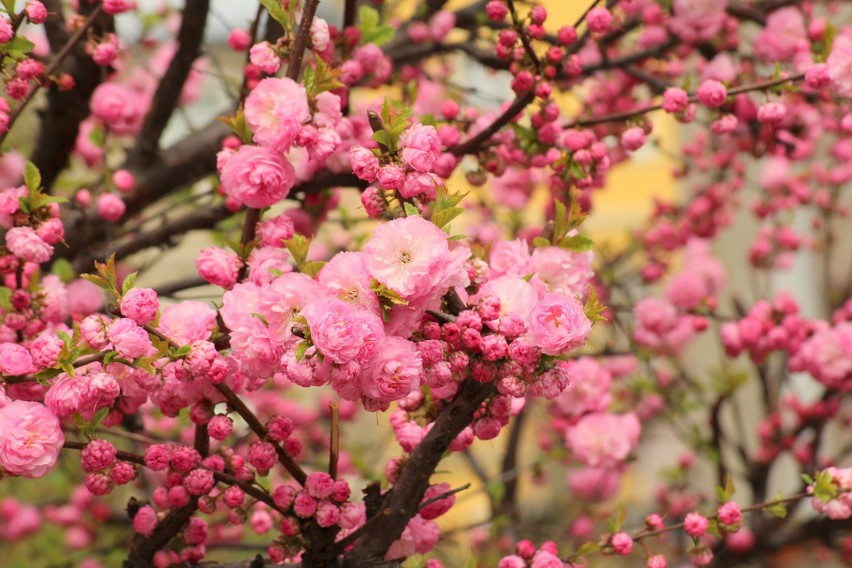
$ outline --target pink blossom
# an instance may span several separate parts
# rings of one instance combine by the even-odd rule
[[[104,11],[109,14],[116,15],[131,10],[135,8],[135,3],[131,0],[104,0],[103,5]]]
[[[242,259],[232,250],[216,247],[208,247],[201,250],[195,262],[196,269],[201,277],[211,284],[230,290],[236,283],[239,272],[243,265]]]
[[[387,337],[381,344],[381,350],[377,350],[366,366],[367,371],[361,376],[361,389],[365,396],[380,401],[389,401],[398,400],[405,397],[413,390],[419,388],[423,370],[421,356],[412,342],[396,337]]]
[[[727,96],[727,91],[724,85],[717,80],[708,79],[701,84],[696,91],[696,95],[700,103],[709,108],[718,108],[725,104]]]
[[[836,37],[833,43],[831,52],[826,60],[827,68],[827,74],[832,87],[837,94],[844,97],[852,97],[852,38],[845,35],[841,35]]]
[[[542,285],[547,292],[558,292],[573,295],[585,295],[594,274],[591,266],[594,259],[594,253],[590,251],[582,252],[570,251],[560,247],[552,246],[536,247],[531,255],[529,270],[535,277],[530,281],[537,290]]]
[[[462,265],[471,253],[463,248],[449,249],[447,234],[431,223],[417,215],[386,222],[375,229],[372,237],[363,250],[367,269],[371,275],[384,285],[410,300],[441,294],[452,286],[466,286],[470,280]]]
[[[181,345],[190,344],[196,341],[209,339],[216,324],[216,311],[203,302],[195,301],[186,301],[165,307],[162,311],[157,329],[172,340]]]
[[[270,206],[286,198],[295,181],[295,172],[292,165],[278,151],[261,146],[251,146],[245,145],[233,154],[221,170],[222,185],[228,195],[250,207],[261,208]]]
[[[158,524],[158,518],[154,509],[149,505],[145,505],[139,509],[133,519],[133,527],[135,531],[147,537],[152,535]]]
[[[573,426],[567,429],[565,436],[566,444],[578,460],[590,467],[614,467],[626,459],[636,446],[641,429],[641,425],[636,415],[632,413],[621,415],[606,413],[595,413],[585,415]]]
[[[319,499],[324,499],[329,497],[333,491],[334,481],[329,474],[321,472],[314,472],[309,474],[305,482],[305,491],[312,497]]]
[[[551,355],[561,355],[584,344],[591,330],[591,321],[586,317],[582,303],[574,297],[563,293],[548,293],[540,300],[533,309],[528,318],[528,327],[530,335],[535,345],[539,346],[544,354]]]
[[[102,83],[93,92],[90,103],[92,114],[103,123],[104,127],[117,135],[131,135],[137,133],[142,123],[146,106],[139,95],[127,86],[111,83]]]
[[[738,504],[730,500],[719,507],[717,515],[720,523],[729,527],[733,527],[739,525],[742,521],[742,515],[741,510]]]
[[[624,532],[620,532],[612,536],[611,545],[616,553],[622,555],[627,555],[632,551],[633,545],[633,540],[631,536]]]
[[[609,28],[612,22],[612,14],[606,7],[595,7],[588,11],[585,19],[589,30],[593,33],[605,33]]]
[[[374,182],[377,178],[380,165],[377,157],[372,151],[362,146],[355,145],[350,150],[349,159],[354,172],[359,178],[369,182]]]
[[[131,319],[140,325],[145,325],[153,321],[157,316],[159,309],[159,303],[156,292],[152,289],[148,288],[132,288],[121,298],[120,307],[122,315]]]
[[[667,112],[672,113],[678,113],[684,111],[689,101],[688,94],[683,89],[676,87],[669,87],[663,94],[662,108]]]
[[[499,241],[492,246],[489,257],[489,265],[492,271],[492,275],[495,277],[507,274],[511,276],[523,277],[533,271],[530,266],[530,255],[528,242],[522,239],[517,239],[510,241]]]
[[[39,264],[48,261],[53,254],[54,250],[52,246],[43,241],[31,227],[23,226],[10,229],[6,233],[6,245],[10,252],[26,261]]]
[[[29,351],[24,347],[15,343],[5,342],[0,344],[0,372],[5,376],[16,376],[28,374],[33,370],[33,362]]]
[[[669,27],[675,34],[685,41],[692,43],[696,43],[713,38],[723,27],[726,17],[727,0],[673,0],[673,17],[668,21]]]
[[[371,318],[378,320],[378,316],[371,312],[356,309],[350,304],[338,299],[314,301],[306,305],[300,313],[307,319],[311,334],[311,339],[318,351],[324,356],[339,364],[344,364],[354,359],[364,346],[367,320]]]
[[[645,131],[640,127],[631,127],[623,132],[621,136],[621,143],[624,148],[629,151],[635,151],[641,148],[645,143]]]
[[[441,150],[441,143],[436,130],[433,126],[427,126],[419,123],[413,125],[400,135],[400,143],[402,160],[409,167],[422,172],[430,172]]]
[[[774,11],[767,17],[765,26],[755,39],[753,44],[755,55],[766,61],[790,60],[798,51],[809,51],[809,44],[802,12],[798,7],[789,6]]]
[[[64,342],[55,333],[49,332],[44,332],[37,336],[29,346],[32,362],[36,369],[42,369],[52,367],[57,363],[60,354],[64,346]]]
[[[323,267],[318,276],[319,282],[345,302],[366,307],[376,314],[380,314],[379,300],[375,293],[370,289],[371,277],[367,270],[363,253],[357,252],[343,252],[337,254]]]
[[[228,39],[228,43],[231,48],[236,51],[243,51],[248,48],[251,43],[251,36],[247,30],[240,28],[235,28],[231,30]]]
[[[153,348],[150,338],[147,332],[136,324],[132,319],[126,318],[120,318],[113,321],[109,326],[107,330],[107,336],[112,343],[116,351],[123,357],[130,359],[134,359],[148,355]]]
[[[584,501],[605,501],[614,497],[619,488],[620,475],[617,470],[610,468],[584,468],[571,471],[567,476],[568,486],[572,493],[578,498]]]
[[[114,193],[104,193],[98,196],[97,203],[97,207],[98,215],[107,221],[115,223],[121,219],[125,212],[126,206],[124,202],[119,196]]]
[[[39,0],[29,0],[25,7],[26,14],[29,21],[34,24],[41,24],[47,19],[47,11],[44,5]]]
[[[424,200],[430,201],[435,199],[437,195],[437,187],[441,185],[440,181],[434,173],[415,172],[410,173],[406,176],[401,188],[399,188],[399,192],[402,197],[407,198],[417,197]]]
[[[302,125],[311,119],[305,88],[288,78],[268,78],[260,81],[245,101],[245,120],[252,131],[255,143],[279,152],[287,152],[295,139]]]
[[[323,52],[328,48],[330,41],[329,27],[327,21],[319,17],[315,17],[311,23],[311,39],[312,47],[315,52]]]
[[[446,10],[438,10],[429,21],[429,30],[432,37],[433,41],[443,41],[446,37],[455,26],[456,22],[456,17],[453,12]]]
[[[704,535],[707,530],[709,523],[707,518],[697,513],[692,512],[686,515],[684,522],[684,531],[690,536],[696,538]]]
[[[0,467],[9,474],[30,478],[41,477],[53,466],[64,443],[64,438],[58,418],[44,406],[36,402],[16,400],[0,408]]]
[[[253,45],[250,50],[250,59],[251,63],[260,69],[264,73],[269,75],[274,74],[280,69],[281,63],[281,58],[275,51],[273,47],[270,43],[264,41]]]
[[[568,372],[571,378],[571,385],[553,401],[553,409],[569,418],[578,418],[589,412],[602,412],[608,407],[612,399],[610,391],[612,380],[611,373],[593,358],[589,357],[583,357],[566,363]]]

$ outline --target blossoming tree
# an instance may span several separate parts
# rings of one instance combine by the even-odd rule
[[[232,80],[205,42],[205,28],[216,15],[206,0],[145,14],[129,0],[3,0],[0,31],[6,98],[0,99],[0,226],[0,307],[0,547],[4,566],[38,566],[46,543],[79,566],[261,566],[290,563],[307,567],[440,566],[466,562],[440,546],[468,530],[470,565],[514,568],[594,565],[603,555],[624,557],[625,566],[732,565],[788,560],[803,543],[821,560],[852,558],[852,468],[848,467],[852,374],[852,311],[847,188],[852,177],[852,21],[842,3],[775,0],[595,0],[576,22],[553,23],[544,5],[518,0],[486,0],[459,6],[427,0],[406,20],[381,2],[344,1],[335,20],[317,17],[319,0],[261,0],[250,26],[229,31],[228,45],[243,61]],[[667,115],[686,125],[687,143],[675,150],[684,196],[655,203],[652,213],[624,246],[596,246],[583,228],[612,169],[655,140],[654,122]],[[654,481],[655,502],[627,511],[616,497],[651,424],[664,424],[691,447]],[[187,231],[208,230],[216,244],[194,251],[195,272],[153,288],[136,285],[151,272],[135,253],[174,246]],[[738,214],[756,220],[755,238],[740,252],[753,271],[751,293],[730,285],[713,249]],[[448,483],[442,460],[455,454],[468,462],[472,482],[486,491],[489,513],[445,532],[438,521],[472,487]],[[804,250],[822,266],[810,283],[821,291],[819,312],[806,314],[794,296],[767,284]],[[510,79],[514,96],[497,107],[477,106],[477,97],[456,82],[457,65],[478,66]],[[229,107],[168,145],[164,139],[206,86],[219,80],[230,95]],[[374,414],[387,414],[394,441],[386,464],[358,454],[359,436]],[[524,506],[521,480],[550,485],[570,503],[539,523]],[[140,41],[118,36],[115,21],[135,15],[145,23]],[[484,461],[478,442],[501,437],[497,459]],[[192,289],[215,290],[208,303],[181,295]],[[520,462],[527,445],[539,454],[530,468]],[[713,471],[710,481],[694,473],[703,464]],[[696,359],[716,340],[718,353]],[[156,42],[163,28],[177,39]]]

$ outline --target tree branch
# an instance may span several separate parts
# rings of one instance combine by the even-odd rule
[[[181,26],[178,35],[178,47],[155,93],[141,130],[136,139],[135,147],[128,157],[127,164],[132,169],[139,169],[151,164],[157,157],[160,138],[172,115],[179,101],[180,96],[195,61],[200,55],[210,0],[187,0],[182,15]]]

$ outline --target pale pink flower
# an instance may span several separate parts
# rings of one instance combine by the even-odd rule
[[[181,345],[189,344],[202,340],[208,340],[216,324],[216,311],[202,301],[184,301],[183,302],[165,307],[162,311],[158,324],[157,329],[170,339]]]
[[[320,354],[339,364],[344,364],[354,359],[364,346],[366,329],[365,328],[366,319],[371,318],[379,319],[375,313],[358,309],[350,304],[338,299],[314,301],[309,303],[302,309],[301,313],[307,320],[311,335],[311,339]]]
[[[270,43],[264,41],[253,45],[250,50],[250,62],[258,68],[264,73],[271,75],[276,73],[280,69],[281,63],[281,58],[275,51]]]
[[[114,193],[104,193],[98,196],[97,203],[97,207],[98,215],[108,222],[117,222],[124,214],[126,210],[126,206],[123,200],[119,196]]]
[[[582,252],[573,252],[560,247],[536,247],[531,255],[529,272],[534,273],[533,284],[542,283],[548,292],[560,292],[572,295],[585,295],[589,288],[590,283],[594,275],[591,265],[594,258],[594,253],[590,251]]]
[[[774,11],[767,17],[765,26],[754,40],[753,45],[755,55],[767,62],[789,60],[799,51],[809,51],[809,43],[802,13],[798,7],[788,6]]]
[[[5,342],[0,344],[0,372],[5,376],[16,376],[28,374],[33,370],[33,362],[29,351],[24,347],[15,343]]]
[[[323,52],[328,48],[330,41],[330,36],[328,23],[323,18],[315,17],[311,23],[311,39],[312,47],[315,52]]]
[[[142,97],[134,90],[126,86],[113,83],[102,83],[93,92],[90,103],[92,114],[101,121],[106,129],[118,135],[131,135],[137,133],[142,124],[147,105],[143,103]]]
[[[579,359],[566,362],[566,369],[571,379],[570,386],[561,393],[557,398],[553,399],[553,409],[559,414],[569,418],[578,418],[590,412],[602,412],[608,407],[612,399],[611,392],[612,374],[592,357],[583,357]]]
[[[569,472],[566,478],[569,488],[576,497],[583,501],[605,501],[614,497],[619,488],[620,476],[618,470],[611,468],[586,468],[576,469]]]
[[[490,252],[488,261],[492,277],[498,277],[505,274],[516,277],[522,277],[533,272],[530,266],[530,258],[529,245],[525,239],[516,239],[511,241],[499,241],[492,246]]]
[[[352,304],[364,306],[376,314],[380,314],[379,300],[375,293],[370,289],[371,277],[367,270],[363,253],[357,252],[342,252],[337,254],[323,267],[318,276],[319,282],[334,293],[341,299]]]
[[[723,27],[726,17],[727,0],[674,0],[673,7],[673,16],[668,22],[670,30],[686,42],[696,43],[713,38]]]
[[[218,247],[208,247],[201,250],[195,262],[196,268],[200,276],[210,283],[228,290],[236,284],[238,275],[243,263],[239,256],[232,250]]]
[[[53,254],[54,248],[42,240],[33,228],[26,226],[12,228],[6,232],[6,245],[10,252],[26,261],[39,264],[48,261]]]
[[[480,289],[478,294],[471,299],[476,301],[480,299],[492,297],[498,299],[500,306],[499,314],[501,318],[510,315],[517,316],[525,321],[539,299],[534,287],[526,280],[518,276],[505,275],[487,281]]]
[[[222,185],[228,195],[249,207],[259,208],[268,207],[286,198],[296,180],[293,166],[277,151],[261,146],[244,145],[228,159],[221,171]]]
[[[391,336],[385,338],[381,343],[381,347],[366,364],[366,370],[361,377],[361,390],[366,397],[379,401],[387,402],[402,399],[420,386],[421,377],[423,372],[421,356],[415,345],[411,341]]]
[[[249,95],[246,100],[244,109],[246,122],[253,133],[253,139],[258,144],[282,152],[289,150],[304,123],[308,122],[311,117],[305,88],[288,78],[268,78],[261,81]]]
[[[9,474],[30,478],[41,477],[53,466],[64,443],[64,438],[58,418],[44,406],[36,402],[16,400],[0,408],[0,467]]]
[[[846,97],[852,97],[852,38],[845,35],[841,35],[836,37],[832,45],[832,49],[826,61],[828,75],[833,89],[840,95]]]
[[[122,315],[131,319],[140,325],[145,325],[153,321],[157,316],[159,309],[159,301],[156,292],[150,288],[132,288],[121,298],[120,307]]]
[[[641,429],[641,425],[636,415],[632,413],[621,415],[606,413],[595,413],[584,416],[574,425],[567,429],[565,437],[566,445],[578,460],[590,467],[614,467],[625,460],[631,452],[635,449]]]
[[[401,154],[403,162],[409,167],[422,172],[430,172],[441,150],[441,143],[436,130],[433,126],[428,126],[417,123],[413,125],[401,134],[400,139]]]
[[[528,328],[530,337],[534,344],[541,348],[542,353],[549,355],[561,355],[584,344],[591,330],[591,322],[585,314],[583,304],[574,297],[563,293],[548,293],[540,300],[533,309],[528,318]]]
[[[374,230],[372,237],[363,250],[366,266],[371,275],[387,287],[397,292],[406,299],[411,300],[443,294],[450,286],[467,286],[469,279],[464,263],[470,255],[470,250],[460,247],[450,250],[446,234],[433,224],[418,216],[411,216],[394,220],[379,226]]]

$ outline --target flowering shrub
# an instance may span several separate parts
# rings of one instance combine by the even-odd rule
[[[852,120],[852,26],[848,9],[835,2],[593,1],[575,23],[555,23],[543,4],[510,0],[478,0],[453,12],[440,1],[422,3],[407,21],[381,2],[368,6],[346,0],[338,24],[318,16],[318,0],[262,0],[249,27],[229,30],[227,45],[244,60],[232,85],[225,75],[231,108],[167,146],[164,138],[217,75],[226,74],[203,41],[213,13],[208,0],[148,13],[127,0],[74,2],[28,0],[22,8],[4,0],[0,24],[6,98],[0,99],[0,227],[0,495],[0,543],[19,545],[51,539],[47,526],[60,527],[73,563],[92,568],[122,559],[123,566],[445,566],[467,562],[441,545],[464,532],[472,565],[517,568],[591,566],[608,554],[631,566],[771,564],[817,542],[820,560],[852,558],[852,468],[848,466],[852,348],[848,217]],[[600,212],[610,170],[661,144],[654,127],[667,117],[691,126],[677,155],[683,198],[658,201],[625,244],[592,242],[583,220]],[[632,484],[657,426],[665,426],[687,446],[680,455],[666,456],[647,500],[625,509],[624,489]],[[714,252],[738,215],[755,221],[754,239],[735,250],[752,271],[753,293],[737,289]],[[456,81],[459,60],[500,73],[513,95],[497,109],[484,106]],[[192,229],[212,238],[191,252],[196,276],[173,278],[135,253],[171,247]],[[801,255],[821,264],[816,311],[773,283]],[[520,480],[567,495],[537,519]],[[373,451],[363,436],[384,412],[393,438],[393,451]],[[116,21],[133,13],[146,23],[138,47],[116,32]],[[456,503],[477,492],[486,494],[486,518],[462,518]],[[25,156],[21,118],[37,107],[34,148]],[[52,479],[70,487],[48,501],[35,487]],[[460,482],[441,463],[469,463],[472,483]],[[32,565],[25,551],[12,549],[12,564]],[[715,340],[720,348],[707,359],[696,356]],[[248,549],[262,552],[253,560],[228,555]]]

